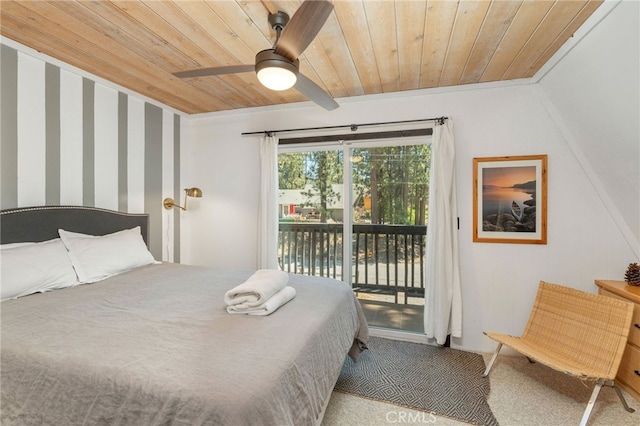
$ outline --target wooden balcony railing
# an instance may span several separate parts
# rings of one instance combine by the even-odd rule
[[[352,240],[352,262],[351,281],[354,291],[359,292],[392,295],[396,304],[402,297],[402,303],[407,303],[409,297],[424,297],[424,266],[426,226],[398,225],[354,224]],[[279,260],[282,270],[299,274],[314,275],[343,279],[343,225],[338,223],[287,222],[279,224]]]

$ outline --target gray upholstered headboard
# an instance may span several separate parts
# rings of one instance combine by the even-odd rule
[[[0,211],[0,243],[4,244],[20,242],[37,242],[44,241],[58,237],[58,229],[64,229],[69,231],[94,235],[103,235],[139,226],[144,240],[149,246],[149,216],[145,214],[138,214],[126,213],[92,207],[72,206],[41,206],[10,209]]]

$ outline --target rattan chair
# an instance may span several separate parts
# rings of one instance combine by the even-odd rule
[[[633,303],[605,296],[593,294],[562,286],[541,281],[531,314],[521,337],[485,332],[487,336],[499,343],[483,375],[488,375],[503,345],[508,346],[526,356],[531,362],[536,361],[556,370],[583,380],[595,381],[595,386],[580,423],[581,426],[586,425],[602,385],[614,387],[625,409],[630,412],[634,411],[627,404],[622,393],[614,382],[625,347],[630,329],[633,311]]]

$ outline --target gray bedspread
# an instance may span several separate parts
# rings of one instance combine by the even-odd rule
[[[297,297],[270,316],[263,317],[226,314],[223,294],[249,277],[252,272],[233,272],[170,264],[146,266],[100,282],[1,302],[1,420],[3,425],[43,424],[54,425],[204,425],[308,425],[316,423],[330,394],[345,358],[356,337],[366,343],[367,330],[359,305],[350,288],[341,282],[315,277],[291,275],[289,284],[296,289]]]

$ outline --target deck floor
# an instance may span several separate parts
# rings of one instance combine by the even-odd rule
[[[361,304],[369,325],[375,327],[406,331],[407,332],[424,333],[423,317],[424,305],[406,304],[397,304],[385,301],[359,298]]]

